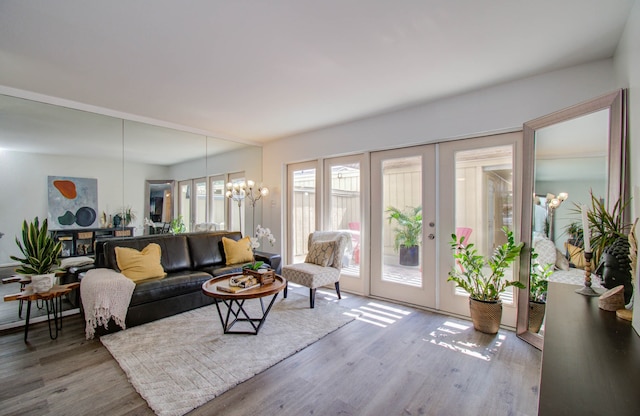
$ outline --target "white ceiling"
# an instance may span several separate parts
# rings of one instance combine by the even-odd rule
[[[24,90],[196,129],[214,137],[258,143],[552,70],[613,56],[634,0],[429,0],[269,0],[192,0],[187,2],[171,0],[104,1],[64,0],[0,1],[0,86]]]

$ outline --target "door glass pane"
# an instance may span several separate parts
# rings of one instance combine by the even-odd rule
[[[383,266],[382,280],[419,287],[422,287],[420,250],[422,221],[421,205],[422,201],[422,156],[413,156],[383,160],[382,165],[383,193],[383,240]]]
[[[247,235],[243,230],[244,226],[245,210],[245,205],[244,201],[245,197],[245,191],[243,190],[245,183],[245,177],[235,177],[230,180],[231,185],[236,191],[237,198],[233,199],[229,199],[230,203],[230,226],[229,230],[241,231],[243,235]],[[248,235],[254,235],[252,233]]]
[[[307,244],[309,234],[316,230],[316,168],[297,170],[292,172],[293,193],[292,198],[292,221],[291,226],[293,263],[304,262],[306,255],[308,251]]]
[[[194,179],[195,196],[194,207],[194,224],[204,224],[207,222],[206,215],[207,191],[207,184],[205,178]]]
[[[191,181],[185,181],[179,183],[179,214],[182,218],[183,222],[186,227],[187,231],[191,231],[191,198],[192,196]]]
[[[225,214],[224,210],[225,204],[225,182],[223,177],[210,179],[210,196],[209,205],[210,209],[209,214],[209,222],[213,224],[217,230],[225,230]]]
[[[480,255],[489,257],[496,248],[506,242],[506,236],[502,230],[505,226],[512,230],[513,224],[513,146],[509,145],[461,151],[456,152],[455,161],[456,166],[455,199],[455,224],[457,236],[465,235],[465,242],[474,244]],[[513,299],[513,288],[509,288],[501,296],[504,303],[511,303]],[[505,271],[505,279],[513,280],[513,267]],[[466,297],[467,293],[458,288],[455,293]]]
[[[361,226],[360,209],[360,164],[356,162],[354,163],[335,165],[331,166],[331,185],[330,216],[329,230],[347,230],[351,235],[352,244],[351,248],[346,254],[346,260],[343,264],[342,273],[355,276],[359,276],[360,272],[360,230]]]

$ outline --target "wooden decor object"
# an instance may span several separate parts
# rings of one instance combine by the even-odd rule
[[[633,310],[623,309],[618,309],[616,312],[616,316],[621,319],[628,321],[632,321]]]
[[[614,312],[620,309],[624,309],[625,304],[624,301],[624,285],[620,285],[608,290],[600,296],[598,302],[599,308],[608,311],[612,311]]]
[[[251,275],[257,278],[261,285],[266,285],[274,282],[275,278],[275,271],[271,269],[267,270],[263,269],[260,269],[256,271],[249,269],[243,269],[243,274],[247,275]]]

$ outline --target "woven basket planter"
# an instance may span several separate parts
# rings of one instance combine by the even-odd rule
[[[546,303],[530,301],[529,304],[529,330],[537,334],[540,330],[544,319],[546,307]]]
[[[495,334],[498,332],[502,315],[502,304],[501,299],[495,302],[481,301],[469,297],[470,314],[475,329],[481,332],[489,334]]]

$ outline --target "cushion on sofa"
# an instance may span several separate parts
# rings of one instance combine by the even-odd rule
[[[224,250],[222,240],[223,237],[231,238],[238,241],[242,236],[240,232],[218,231],[217,232],[197,233],[187,234],[188,245],[190,252],[192,264],[192,269],[197,270],[220,267],[225,265],[224,256]]]
[[[135,282],[139,282],[147,279],[164,277],[166,275],[161,263],[161,249],[158,244],[152,243],[146,246],[143,250],[139,251],[133,248],[121,247],[115,247],[116,259],[119,268],[122,274]]]
[[[249,237],[245,237],[237,241],[227,237],[223,237],[222,239],[226,261],[226,265],[228,266],[241,263],[252,262],[254,258],[253,255],[253,251],[251,245],[251,241]]]

